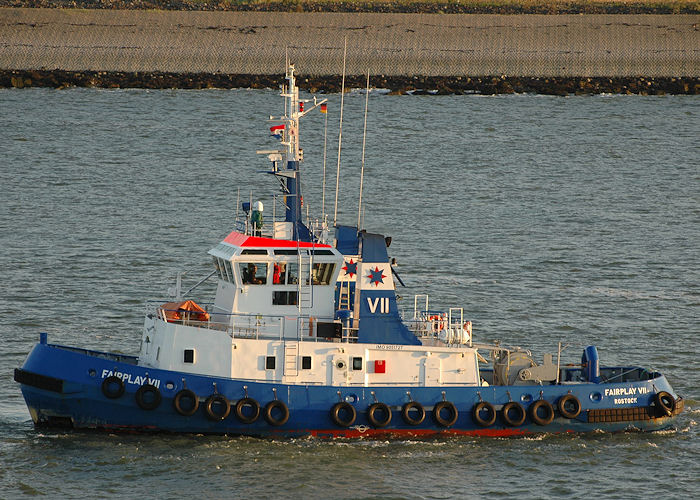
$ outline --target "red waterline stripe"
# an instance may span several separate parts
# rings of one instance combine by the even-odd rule
[[[531,432],[517,429],[480,429],[468,430],[446,429],[437,431],[429,429],[398,429],[390,430],[369,428],[364,430],[351,429],[304,430],[304,432],[316,437],[323,438],[356,438],[380,436],[422,437],[438,435],[443,436],[471,436],[504,437],[521,436],[531,434]]]

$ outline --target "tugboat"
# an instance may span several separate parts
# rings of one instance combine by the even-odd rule
[[[439,311],[430,309],[428,295],[415,296],[412,311],[399,312],[394,278],[400,282],[388,254],[390,239],[354,226],[309,222],[302,214],[300,122],[313,109],[325,110],[325,100],[300,100],[292,65],[288,65],[281,95],[285,100],[285,115],[272,119],[271,131],[280,138],[280,148],[261,152],[271,160],[270,173],[280,181],[281,193],[274,198],[272,217],[264,216],[262,202],[244,202],[234,230],[209,251],[218,288],[212,303],[196,302],[182,293],[179,277],[171,302],[152,304],[145,318],[139,356],[101,352],[49,343],[45,332],[15,374],[35,425],[118,431],[153,431],[283,437],[309,436],[353,438],[378,435],[393,436],[464,435],[505,436],[544,433],[639,430],[650,431],[668,428],[685,406],[663,374],[636,366],[601,367],[596,346],[585,347],[579,364],[563,364],[561,347],[538,362],[525,348],[476,343],[462,307]]]

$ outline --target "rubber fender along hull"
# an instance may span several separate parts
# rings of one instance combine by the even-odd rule
[[[633,429],[648,431],[665,429],[673,425],[673,418],[683,410],[682,400],[673,391],[663,375],[647,380],[617,384],[581,384],[560,386],[454,387],[381,386],[363,387],[355,386],[345,387],[292,385],[273,382],[254,382],[201,376],[137,366],[134,359],[122,360],[120,356],[96,355],[86,351],[44,344],[35,346],[20,371],[19,383],[33,419],[39,425],[70,422],[73,427],[78,428],[291,437],[308,435],[349,438],[378,435],[400,436],[459,435],[508,436],[547,432],[585,432],[600,430],[615,432]],[[499,415],[510,398],[519,401],[526,408],[539,399],[547,400],[555,409],[557,400],[567,393],[574,394],[581,404],[581,413],[575,418],[567,418],[556,411],[551,423],[539,426],[528,417],[521,426],[506,425],[500,417],[485,426],[474,421],[471,409],[481,401],[489,402]],[[407,402],[407,391],[430,415],[443,399],[443,390],[456,411],[457,419],[447,427],[427,417],[418,425],[407,422],[402,416],[402,409]],[[277,399],[284,403],[283,416],[276,416],[273,426],[267,418],[239,419],[232,409],[245,398],[256,401],[262,409]],[[198,409],[191,415],[184,415],[175,410],[174,399],[184,388],[198,395]],[[154,409],[143,409],[137,404],[136,393],[146,384],[157,388],[162,400]],[[219,408],[216,419],[207,416],[204,401],[211,395],[214,382],[218,392],[232,407],[228,413]],[[391,417],[385,427],[377,427],[368,416],[368,409],[375,401],[375,395],[390,409]],[[123,394],[115,398],[106,397],[101,386],[108,376],[117,376],[126,381]],[[639,394],[636,405],[614,405],[614,400],[604,392],[615,393],[618,388]],[[356,416],[349,425],[345,418],[340,422],[334,422],[331,409],[341,401],[355,410]],[[673,414],[655,406],[655,394],[662,391],[669,393],[675,402]],[[615,410],[611,417],[603,413]]]

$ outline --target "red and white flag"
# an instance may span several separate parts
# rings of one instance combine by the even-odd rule
[[[270,126],[270,131],[273,136],[279,139],[283,139],[282,138],[284,131],[285,126],[283,125],[279,125],[271,127]]]

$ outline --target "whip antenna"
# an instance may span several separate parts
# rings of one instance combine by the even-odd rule
[[[325,208],[325,199],[326,177],[326,171],[327,149],[327,121],[328,117],[327,113],[324,113],[324,135],[323,158],[323,163],[322,186],[322,216],[325,224],[326,215]]]
[[[366,95],[363,136],[361,160],[361,166],[360,187],[358,209],[358,225],[357,223],[358,231],[361,227],[362,201],[363,183],[365,160],[366,133],[367,127],[368,100],[370,89],[369,87],[370,79],[369,69],[367,72]]]
[[[339,128],[338,150],[335,195],[334,216],[333,221],[335,227],[337,220],[338,198],[340,165],[341,157],[342,133],[343,116],[344,96],[345,79],[346,67],[347,39],[346,36],[345,38],[343,60],[343,67],[341,89],[340,123]]]

